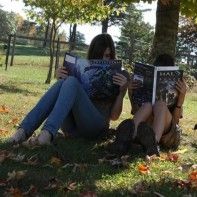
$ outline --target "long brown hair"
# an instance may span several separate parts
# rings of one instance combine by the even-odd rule
[[[109,34],[103,33],[105,34],[100,34],[93,38],[89,47],[87,58],[88,59],[102,59],[103,57],[103,55],[106,49],[109,48],[111,51],[111,55],[110,59],[115,59],[115,48],[114,43],[111,36]]]

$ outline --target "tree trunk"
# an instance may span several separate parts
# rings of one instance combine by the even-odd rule
[[[55,41],[56,32],[55,25],[55,21],[53,21],[51,29],[50,38],[50,44],[49,42],[50,46],[50,58],[49,69],[46,81],[45,82],[46,84],[50,84],[52,75],[53,68],[54,58],[55,44],[54,40]]]
[[[151,56],[151,61],[153,61],[158,55],[163,54],[168,54],[172,56],[174,59],[175,55],[176,43],[177,39],[178,27],[179,18],[180,4],[180,0],[172,0],[167,4],[162,4],[162,0],[158,0],[157,6],[156,19],[155,33],[153,42],[153,46]]]
[[[107,33],[108,28],[108,24],[109,20],[107,17],[106,19],[102,21],[102,33]]]
[[[50,23],[48,18],[46,29],[45,32],[45,36],[43,44],[43,48],[45,48],[47,43],[48,34]]]
[[[77,28],[77,24],[74,24],[73,27],[71,23],[70,27],[70,31],[69,46],[69,51],[70,53],[73,49],[74,50],[76,43],[76,36]]]

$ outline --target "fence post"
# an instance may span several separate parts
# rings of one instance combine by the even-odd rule
[[[13,38],[13,42],[11,55],[11,59],[10,66],[13,66],[13,63],[15,50],[16,36],[16,34],[14,34]]]
[[[60,38],[58,37],[57,45],[56,52],[56,57],[55,66],[55,70],[56,71],[59,65],[59,61],[60,49]],[[56,73],[57,72],[54,72],[54,78],[56,74]]]
[[[12,35],[9,35],[8,38],[8,45],[6,55],[5,66],[6,64],[5,70],[7,70],[8,62],[9,58],[10,48],[11,39]]]

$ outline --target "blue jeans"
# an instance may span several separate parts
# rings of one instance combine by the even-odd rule
[[[31,136],[34,131],[46,120],[41,130],[46,130],[54,137],[64,121],[64,127],[68,128],[69,132],[75,131],[79,132],[79,135],[89,138],[95,138],[99,136],[106,126],[106,120],[102,115],[95,107],[78,81],[75,77],[70,76],[65,80],[61,79],[56,82],[43,96],[39,101],[35,107],[29,112],[20,125],[21,128],[23,128],[27,136]]]

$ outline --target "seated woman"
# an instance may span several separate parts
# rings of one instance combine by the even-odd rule
[[[118,119],[122,111],[123,99],[127,89],[127,79],[122,73],[116,73],[113,77],[113,83],[119,86],[119,94],[114,99],[108,98],[104,100],[91,100],[76,78],[68,75],[66,68],[60,68],[57,73],[59,79],[43,96],[36,105],[27,115],[21,123],[15,134],[9,139],[10,142],[15,143],[20,143],[28,139],[33,133],[44,122],[41,132],[33,142],[41,145],[50,144],[56,135],[58,130],[62,126],[67,132],[75,133],[86,138],[96,138],[104,132],[109,126],[109,121]],[[100,34],[93,39],[90,45],[87,57],[90,59],[104,59],[106,60],[115,59],[115,49],[113,40],[109,34]]]
[[[138,83],[132,80],[130,82],[128,86],[129,97],[132,107],[133,118],[134,126],[134,130],[133,139],[137,138],[138,141],[143,145],[144,145],[147,152],[147,154],[154,154],[154,153],[158,154],[158,151],[155,145],[160,144],[166,146],[169,148],[177,148],[179,141],[179,134],[178,129],[179,130],[178,126],[179,120],[182,116],[182,106],[184,102],[186,91],[186,84],[184,79],[177,81],[176,88],[178,92],[178,96],[177,103],[173,107],[169,108],[164,101],[157,101],[152,107],[152,104],[148,102],[143,103],[141,107],[135,104],[132,98],[132,94],[133,90],[139,87]],[[166,54],[163,54],[158,57],[154,63],[155,66],[164,66],[169,65],[174,66],[174,59],[170,56]],[[155,132],[151,132],[152,129]],[[153,147],[147,147],[151,145]],[[149,141],[152,140],[152,142]]]

